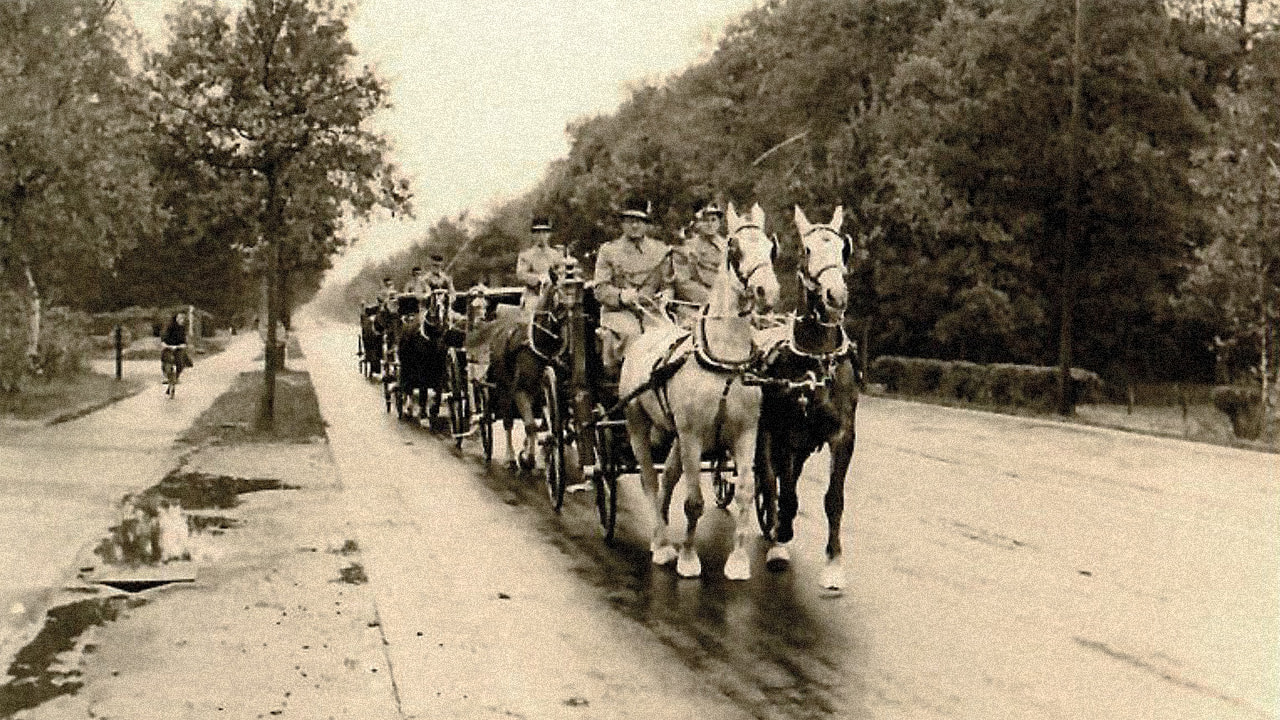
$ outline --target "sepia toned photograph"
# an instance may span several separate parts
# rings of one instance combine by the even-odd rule
[[[1280,0],[0,0],[0,720],[828,720],[1280,720]]]

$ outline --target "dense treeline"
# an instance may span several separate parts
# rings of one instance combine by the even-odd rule
[[[315,292],[334,255],[351,240],[347,222],[378,211],[409,212],[409,187],[389,160],[386,140],[368,128],[367,119],[388,105],[388,86],[367,66],[360,67],[348,35],[349,5],[331,0],[246,0],[233,11],[215,0],[185,0],[170,14],[168,46],[147,53],[116,0],[16,0],[0,4],[0,160],[0,372],[5,391],[18,390],[21,376],[45,373],[40,361],[50,336],[40,325],[49,304],[90,312],[196,304],[225,324],[255,314],[264,304],[268,345],[261,421],[271,424],[278,320],[287,323],[291,309]]]
[[[472,244],[455,262],[459,285],[511,269],[530,211],[549,213],[562,239],[584,258],[616,232],[611,212],[625,195],[637,193],[654,201],[660,234],[669,241],[689,219],[694,200],[705,197],[765,206],[785,248],[781,269],[792,267],[797,238],[786,219],[794,203],[821,214],[842,203],[862,252],[851,270],[850,322],[859,326],[871,353],[1054,366],[1064,358],[1113,382],[1138,379],[1211,381],[1275,372],[1278,189],[1276,3],[1243,0],[1163,3],[1153,0],[1081,1],[1079,45],[1073,0],[772,0],[736,21],[709,60],[661,84],[638,89],[616,112],[570,124],[571,150],[528,195],[482,222],[441,221],[413,251],[367,270],[346,290],[350,301],[368,296],[383,273],[401,278],[417,256]]]

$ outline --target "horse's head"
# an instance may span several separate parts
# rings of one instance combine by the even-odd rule
[[[825,321],[835,322],[842,318],[848,301],[848,291],[845,279],[845,271],[853,249],[852,239],[848,236],[841,234],[840,229],[843,222],[843,206],[837,207],[830,222],[825,224],[811,224],[798,205],[795,209],[795,221],[804,251],[804,255],[799,270],[801,282],[810,298],[810,305]],[[818,301],[817,307],[812,301],[815,296]]]
[[[727,212],[729,236],[726,251],[726,265],[736,283],[735,290],[749,298],[756,312],[769,311],[778,302],[779,285],[773,265],[777,255],[777,241],[764,233],[765,213],[758,203],[754,205],[749,215],[739,216],[731,202]]]
[[[424,324],[428,324],[437,329],[444,329],[448,324],[450,313],[450,299],[448,290],[443,288],[437,288],[432,290],[425,309]]]
[[[468,327],[473,327],[487,316],[489,303],[487,295],[487,287],[481,283],[471,287],[467,292],[466,319]]]

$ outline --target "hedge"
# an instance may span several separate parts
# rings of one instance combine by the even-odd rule
[[[1211,395],[1214,406],[1229,417],[1234,434],[1238,437],[1249,440],[1256,440],[1261,436],[1263,427],[1262,397],[1260,386],[1245,386],[1229,385],[1214,387]]]
[[[1024,407],[1042,411],[1053,411],[1056,407],[1058,368],[1052,367],[1007,364],[983,365],[965,361],[952,361],[896,356],[880,356],[870,366],[870,381],[884,385],[887,392],[912,396],[929,396],[990,405]],[[1073,403],[1099,402],[1103,393],[1103,384],[1097,373],[1074,367],[1071,371]]]

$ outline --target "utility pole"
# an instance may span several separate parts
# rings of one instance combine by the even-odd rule
[[[1071,380],[1074,309],[1076,298],[1076,253],[1081,244],[1082,228],[1080,168],[1082,112],[1082,0],[1075,0],[1071,101],[1070,115],[1068,123],[1066,209],[1060,285],[1060,327],[1059,342],[1058,413],[1066,417],[1074,413],[1074,405]]]

